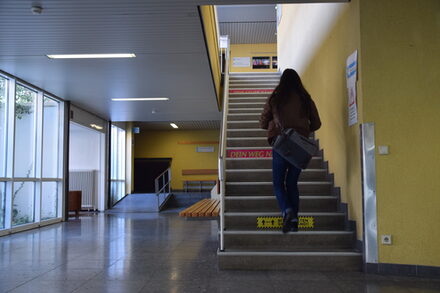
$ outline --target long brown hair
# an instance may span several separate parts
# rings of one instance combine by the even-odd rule
[[[269,98],[269,101],[272,106],[276,108],[278,113],[287,102],[290,95],[296,94],[300,97],[304,114],[308,116],[310,115],[311,103],[311,96],[304,87],[298,74],[294,69],[285,69],[281,77],[278,85],[273,92]]]

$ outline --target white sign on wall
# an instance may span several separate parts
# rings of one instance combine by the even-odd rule
[[[357,67],[358,61],[357,56],[358,54],[357,50],[347,58],[346,69],[346,74],[348,94],[348,123],[350,127],[358,122],[357,99],[357,91],[356,87],[357,75]]]
[[[206,147],[196,147],[196,152],[214,152],[214,146],[208,146]]]
[[[251,58],[249,57],[234,57],[233,60],[233,67],[250,67],[251,65]]]

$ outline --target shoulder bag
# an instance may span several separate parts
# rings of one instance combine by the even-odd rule
[[[277,119],[274,119],[276,124],[280,126],[281,130],[281,134],[276,137],[273,144],[273,150],[279,154],[285,159],[296,167],[302,169],[306,169],[309,163],[313,156],[318,152],[318,148],[317,143],[313,140],[303,136],[293,129],[292,128],[284,129]]]

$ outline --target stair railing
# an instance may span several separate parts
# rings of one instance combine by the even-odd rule
[[[219,246],[220,251],[224,250],[224,212],[225,180],[225,169],[226,147],[227,116],[228,110],[229,86],[229,60],[230,56],[229,51],[230,46],[229,43],[229,37],[227,40],[227,47],[221,49],[225,54],[224,75],[223,98],[221,131],[220,136],[219,154],[218,165],[219,188],[220,192],[220,217]]]
[[[166,203],[169,198],[171,194],[171,168],[168,168],[158,176],[154,179],[155,185],[155,192],[157,200],[157,211],[160,212]]]

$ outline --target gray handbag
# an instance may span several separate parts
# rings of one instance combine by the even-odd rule
[[[312,158],[319,150],[317,145],[315,141],[303,136],[291,128],[287,129],[281,128],[281,134],[276,137],[273,144],[273,150],[275,151],[294,166],[301,169],[306,169],[309,163]],[[280,126],[282,125],[278,123]]]

